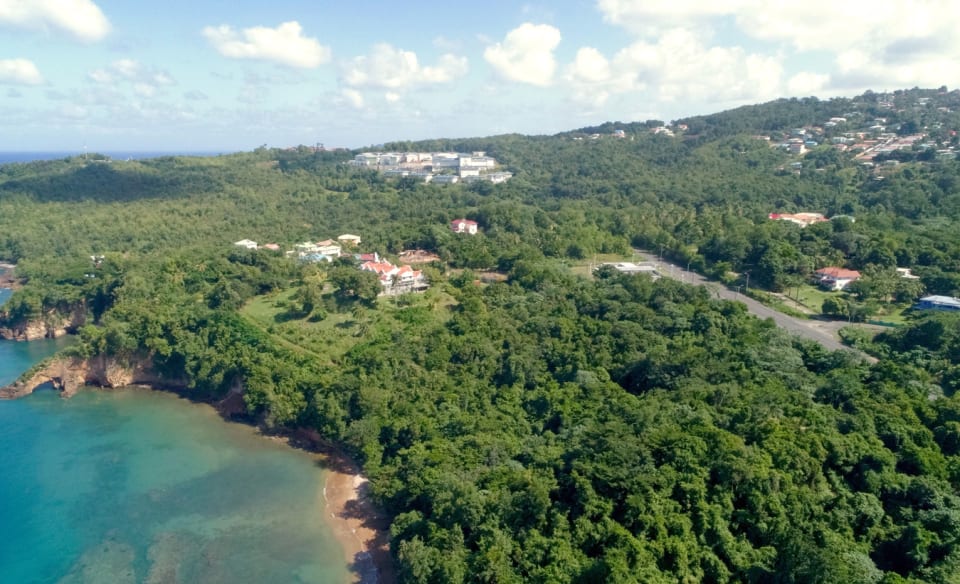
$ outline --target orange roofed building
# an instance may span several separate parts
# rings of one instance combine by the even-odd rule
[[[373,272],[378,275],[384,294],[397,294],[405,292],[420,291],[427,289],[428,284],[421,270],[415,270],[408,265],[396,266],[387,261],[367,261],[360,266],[361,270]]]
[[[847,285],[860,278],[861,274],[855,270],[850,270],[838,267],[826,267],[816,271],[814,275],[815,282],[821,287],[828,290],[837,291],[845,289]]]

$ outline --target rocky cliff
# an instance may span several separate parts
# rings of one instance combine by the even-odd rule
[[[81,386],[92,385],[107,388],[116,388],[131,385],[147,385],[151,387],[163,389],[182,389],[186,387],[186,380],[162,378],[152,369],[152,360],[145,357],[120,360],[112,357],[98,356],[90,359],[56,357],[44,364],[28,376],[6,387],[0,389],[0,399],[12,399],[28,395],[41,385],[50,383],[66,397],[73,395]]]
[[[74,310],[67,314],[54,311],[49,312],[41,318],[0,327],[0,338],[8,340],[23,341],[28,341],[45,338],[57,338],[73,332],[86,322],[86,311],[84,306],[77,306]]]

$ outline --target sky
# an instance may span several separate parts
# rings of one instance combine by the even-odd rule
[[[949,0],[565,0],[525,3],[494,0],[467,2],[416,2],[297,0],[0,0],[0,151],[233,151],[304,144],[356,148],[389,141],[482,136],[507,133],[548,134],[609,121],[671,120],[784,97],[832,97],[903,88],[948,86],[960,76],[960,2]]]

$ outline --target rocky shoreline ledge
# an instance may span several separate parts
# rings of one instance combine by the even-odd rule
[[[391,584],[396,581],[389,549],[389,519],[376,509],[367,492],[367,481],[354,461],[336,445],[324,440],[314,429],[288,429],[275,432],[258,428],[266,437],[284,442],[291,447],[306,451],[317,456],[318,463],[327,474],[322,492],[326,521],[344,550],[353,582],[363,584]],[[37,365],[15,382],[0,389],[0,399],[15,399],[29,395],[48,382],[67,399],[84,386],[93,386],[109,389],[134,386],[170,391],[191,399],[185,391],[188,386],[188,380],[163,378],[154,371],[151,358],[143,356],[121,359],[101,355],[89,359],[55,356]],[[246,414],[242,383],[237,383],[225,398],[211,404],[223,418],[230,419]]]

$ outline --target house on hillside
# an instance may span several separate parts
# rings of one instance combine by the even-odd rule
[[[247,239],[243,239],[234,243],[234,245],[240,247],[247,249],[254,250],[258,248],[257,242]]]
[[[652,264],[640,264],[628,262],[611,262],[609,263],[603,263],[600,267],[605,266],[609,266],[621,273],[630,275],[641,274],[645,274],[650,275],[653,279],[657,279],[660,277],[656,267]]]
[[[478,222],[466,219],[456,219],[451,222],[451,230],[455,233],[466,233],[472,235],[478,233]]]
[[[960,299],[952,297],[937,295],[932,295],[921,298],[914,306],[914,309],[921,310],[934,310],[956,312],[960,312]]]
[[[815,223],[829,221],[822,213],[804,212],[800,213],[769,213],[767,217],[771,220],[781,220],[790,222],[798,225],[804,227]],[[802,162],[800,166],[802,169]]]
[[[855,270],[850,270],[838,267],[828,267],[817,270],[814,274],[813,279],[821,288],[833,291],[844,290],[846,286],[860,278],[860,273]]]
[[[357,235],[349,234],[343,234],[337,237],[337,239],[340,243],[348,245],[359,245],[361,242],[361,237]]]
[[[342,249],[341,246],[331,239],[327,239],[319,242],[317,242],[315,251],[320,254],[336,258],[340,257]]]
[[[370,262],[379,263],[381,259],[377,252],[372,252],[374,253],[356,254],[353,255],[354,259],[360,262]]]
[[[396,266],[387,261],[376,262],[368,261],[359,266],[361,270],[375,273],[380,281],[384,294],[396,294],[408,292],[422,291],[428,288],[427,282],[421,270],[415,270],[408,265]]]

